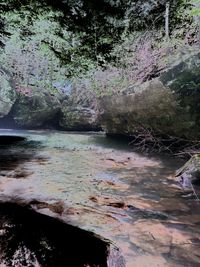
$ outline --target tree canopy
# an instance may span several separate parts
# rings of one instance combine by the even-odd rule
[[[1,0],[0,5],[0,43],[1,49],[0,58],[0,62],[6,62],[9,67],[25,84],[30,82],[33,75],[46,83],[58,80],[63,76],[68,77],[72,77],[103,65],[113,60],[118,57],[117,52],[113,53],[120,42],[123,42],[125,37],[133,33],[145,31],[160,30],[164,32],[165,9],[167,0],[139,0],[135,1],[129,0],[53,0],[34,0],[30,1],[26,0]],[[185,0],[170,0],[170,30],[177,28],[187,19],[183,14],[190,4]]]

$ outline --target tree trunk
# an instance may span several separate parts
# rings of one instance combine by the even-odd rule
[[[170,6],[168,1],[166,4],[165,19],[165,36],[168,41],[169,38],[169,8]]]

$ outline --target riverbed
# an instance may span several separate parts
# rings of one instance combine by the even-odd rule
[[[13,135],[22,136],[26,139],[12,144],[0,144],[1,153],[0,158],[0,196],[1,202],[27,203],[38,212],[58,219],[85,230],[93,232],[112,242],[122,251],[127,267],[195,267],[200,266],[199,250],[200,246],[200,204],[189,191],[184,191],[174,177],[175,172],[184,162],[174,157],[159,155],[150,155],[137,153],[124,141],[115,140],[108,138],[102,133],[76,133],[49,131],[0,131],[0,135]]]

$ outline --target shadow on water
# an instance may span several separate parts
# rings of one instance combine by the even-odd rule
[[[110,136],[108,136],[103,133],[95,133],[97,134],[93,134],[92,138],[90,139],[90,143],[96,146],[96,145],[101,147],[102,148],[110,149],[119,150],[133,151],[133,149],[129,144],[129,139],[125,138],[114,138]]]
[[[21,142],[25,140],[25,137],[20,136],[4,135],[0,135],[0,146],[11,145],[11,144],[15,144],[19,142]]]
[[[4,261],[7,267],[13,266],[40,267],[38,266],[49,267],[62,267],[66,266],[75,267],[93,267],[97,266],[102,267],[107,267],[107,258],[109,243],[102,240],[91,233],[61,222],[45,215],[42,215],[26,207],[22,207],[11,203],[1,203],[0,206],[0,259],[2,263]]]
[[[34,158],[37,158],[37,153],[36,149],[39,145],[39,142],[35,141],[27,140],[26,137],[17,135],[0,135],[0,176],[15,178],[24,178],[22,177],[27,175],[23,174],[21,170],[19,175],[20,166],[21,166],[26,162]],[[14,172],[17,170],[16,176]]]

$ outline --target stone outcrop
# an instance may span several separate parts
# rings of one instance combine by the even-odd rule
[[[146,129],[160,136],[165,136],[187,140],[200,140],[200,77],[200,52],[182,56],[162,72],[159,77],[145,82],[141,84],[135,84],[118,95],[106,96],[97,101],[96,97],[87,88],[73,89],[70,95],[56,95],[44,90],[23,88],[19,88],[18,93],[15,92],[10,75],[0,67],[0,118],[4,118],[8,115],[10,120],[19,127],[24,128],[38,128],[51,126],[58,127],[65,130],[98,130],[102,128],[109,134],[120,134],[130,136],[136,136]]]
[[[68,105],[68,103],[64,102],[61,110],[62,114],[61,116],[60,123],[59,123],[61,127],[62,128],[66,130],[95,130],[100,128],[100,127],[97,123],[96,112],[92,109],[88,107],[85,107],[73,105]]]
[[[116,267],[125,267],[125,263],[123,257],[118,248],[108,241],[92,233],[50,217],[40,214],[25,206],[25,207],[12,203],[0,203],[1,227],[1,238],[0,242],[1,254],[0,261],[2,266],[31,266],[35,267],[42,266],[47,266],[51,267],[56,266],[72,266],[81,267],[85,266]]]
[[[36,128],[45,126],[51,124],[49,125],[57,124],[56,119],[56,117],[60,109],[60,103],[56,96],[47,92],[46,92],[35,90],[36,91],[29,93],[31,94],[18,94],[18,97],[16,102],[14,106],[13,105],[12,115],[17,126],[28,128]]]
[[[134,135],[143,128],[147,128],[159,134],[188,139],[200,139],[200,108],[199,104],[200,100],[200,93],[199,89],[200,81],[200,53],[181,59],[163,72],[159,77],[139,85],[134,85],[129,93],[126,91],[120,95],[104,97],[100,100],[101,124],[108,134],[113,134]]]
[[[16,99],[16,93],[14,87],[13,82],[10,75],[7,71],[0,67],[0,118],[1,118],[7,115],[10,111]]]
[[[63,102],[61,110],[61,114],[59,124],[62,129],[69,130],[75,130],[80,131],[78,130],[93,131],[98,130],[100,129],[100,125],[98,117],[97,104],[96,99],[89,95],[80,92],[80,94],[74,90],[74,91],[71,96],[70,96]]]

